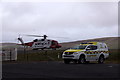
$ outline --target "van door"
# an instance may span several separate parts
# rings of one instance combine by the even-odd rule
[[[97,59],[97,53],[98,55],[97,50],[97,46],[95,45],[90,45],[86,48],[87,56],[87,60],[94,61]]]

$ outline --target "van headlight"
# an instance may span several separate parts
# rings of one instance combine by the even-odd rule
[[[78,52],[74,52],[73,54],[78,54]]]

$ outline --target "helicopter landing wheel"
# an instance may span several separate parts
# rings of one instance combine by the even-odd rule
[[[52,50],[56,50],[56,48],[52,48]]]
[[[37,49],[31,49],[34,50],[39,50]]]
[[[41,50],[44,50],[44,48],[41,48]]]

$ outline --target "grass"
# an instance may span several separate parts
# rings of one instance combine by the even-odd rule
[[[60,56],[61,57],[61,56],[63,52],[63,50],[48,50],[44,51],[38,50],[40,51],[26,51],[24,54],[24,51],[20,53],[18,53],[18,61],[27,61],[25,60],[30,61],[60,61],[63,59],[61,58],[58,58],[58,53]]]
[[[64,50],[40,50],[36,51],[30,50],[32,51],[25,51],[25,54],[24,51],[18,51],[18,60],[16,61],[63,61],[61,57],[62,57],[62,54]],[[108,59],[106,59],[105,63],[120,63],[120,57],[119,59],[120,56],[120,52],[119,54],[120,50],[112,49],[113,50],[109,50],[110,55]],[[58,53],[59,55],[60,58],[58,58]]]
[[[105,61],[108,63],[120,63],[120,48],[119,50],[115,49],[113,49],[109,50],[110,55],[109,56],[109,58]]]

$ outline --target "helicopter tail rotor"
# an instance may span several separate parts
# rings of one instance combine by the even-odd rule
[[[24,42],[20,34],[19,35],[18,39],[17,37],[18,41],[20,41],[23,45],[24,43]]]

